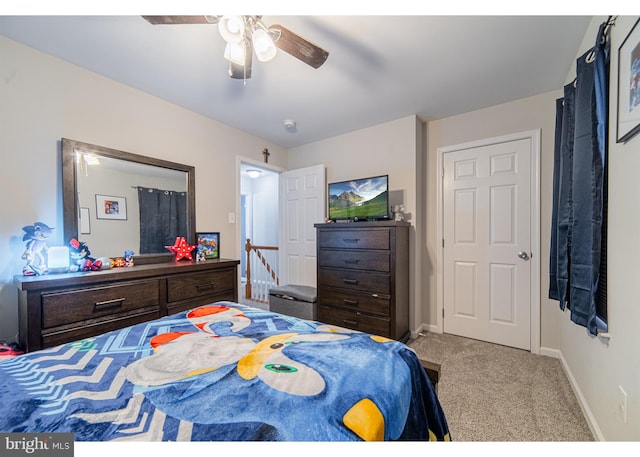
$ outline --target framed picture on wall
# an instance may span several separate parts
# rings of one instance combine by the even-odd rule
[[[621,45],[618,52],[618,100],[617,133],[617,143],[625,142],[640,132],[640,34],[639,19],[634,25],[629,33]]]
[[[127,220],[127,206],[125,197],[111,196],[96,194],[96,219]]]
[[[206,259],[216,259],[220,258],[220,232],[199,232],[196,234],[197,246],[198,252],[203,254]]]

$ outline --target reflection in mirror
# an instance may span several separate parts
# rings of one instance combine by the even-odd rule
[[[171,255],[164,246],[174,244],[176,236],[184,236],[192,244],[195,237],[194,171],[193,167],[70,140],[62,139],[63,170],[63,193],[65,241],[75,238],[86,243],[91,252],[91,257],[121,257],[127,249],[134,251],[136,262],[143,263],[171,260]]]

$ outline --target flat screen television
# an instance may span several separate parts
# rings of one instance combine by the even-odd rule
[[[343,220],[370,221],[389,219],[388,180],[388,175],[377,176],[338,182],[328,183],[328,197],[329,219],[333,221]]]

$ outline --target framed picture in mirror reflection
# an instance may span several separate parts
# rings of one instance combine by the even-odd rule
[[[111,196],[96,194],[96,219],[127,220],[127,206],[125,197]]]

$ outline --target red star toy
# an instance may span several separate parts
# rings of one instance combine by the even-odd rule
[[[196,248],[196,245],[189,245],[184,237],[177,237],[174,246],[166,246],[164,247],[174,253],[176,257],[175,260],[178,261],[183,258],[193,261],[191,252]]]

